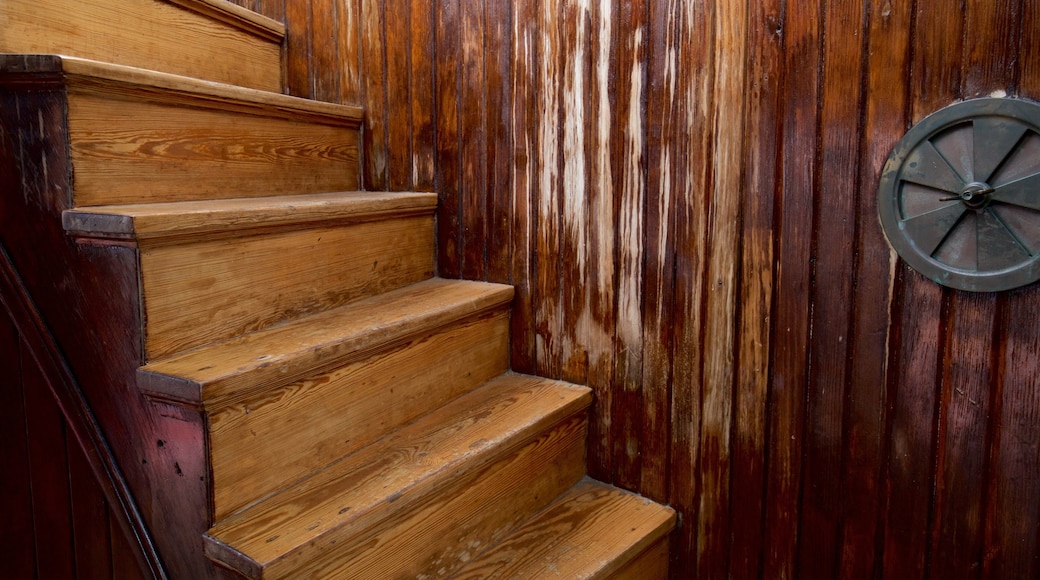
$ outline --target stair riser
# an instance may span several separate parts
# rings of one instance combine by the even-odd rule
[[[356,128],[323,124],[296,118],[280,118],[224,109],[201,110],[175,104],[138,100],[125,100],[118,94],[86,92],[86,88],[70,88],[68,119],[71,155],[75,176],[74,205],[79,206],[180,201],[358,190],[357,164],[358,136]]]
[[[426,215],[380,221],[178,245],[163,245],[141,248],[141,270],[146,317],[146,352],[150,360],[265,327],[284,320],[342,305],[347,302],[432,277],[433,218]]]
[[[274,37],[266,39],[197,13],[160,0],[94,0],[87,2],[72,0],[5,0],[0,6],[0,52],[71,55],[276,92],[281,91],[280,41]]]
[[[430,501],[407,510],[406,520],[388,517],[378,525],[359,531],[335,545],[333,551],[326,553],[302,550],[270,566],[264,573],[264,578],[285,578],[306,576],[321,578],[342,577],[373,579],[413,577],[420,578],[439,578],[451,573],[480,551],[502,538],[521,521],[543,507],[584,475],[586,416],[582,413],[564,421],[537,439],[482,471],[464,474],[456,478]]]
[[[509,321],[507,311],[501,311],[456,323],[433,334],[335,370],[267,393],[264,398],[236,403],[210,415],[210,437],[216,516],[218,520],[239,508],[367,444],[436,407],[507,370]]]
[[[667,580],[669,567],[669,536],[666,535],[652,545],[644,552],[622,568],[611,574],[604,576],[601,580]]]

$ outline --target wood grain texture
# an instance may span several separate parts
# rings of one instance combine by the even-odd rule
[[[546,494],[543,503],[580,479],[584,420],[579,416],[590,400],[588,390],[527,377],[507,375],[461,397],[345,461],[319,473],[299,485],[218,523],[206,536],[208,555],[238,568],[248,576],[269,575],[276,577],[292,570],[328,572],[379,551],[364,548],[395,544],[394,522],[413,509],[419,514],[448,508],[453,492],[468,488],[479,497],[491,498],[518,483],[526,483],[538,464],[553,467],[569,474],[545,479],[564,484],[555,492]],[[371,565],[410,565],[457,544],[452,536],[447,547],[428,540],[410,542],[409,549],[426,553],[412,558],[375,558]],[[436,535],[450,533],[452,517],[438,519],[448,527],[406,526],[399,534],[421,534],[425,528]],[[358,554],[349,550],[329,551],[333,542],[345,547],[344,539],[369,532],[374,534],[361,543]],[[519,518],[506,503],[501,511],[505,519]],[[473,507],[488,501],[467,502]],[[564,454],[559,446],[575,450]]]
[[[458,321],[389,350],[384,349],[371,356],[295,382],[268,389],[254,397],[238,401],[209,414],[209,434],[214,486],[215,518],[219,520],[240,507],[329,464],[502,373],[508,369],[508,316],[501,311],[477,318]]]
[[[600,483],[586,479],[565,492],[544,510],[518,528],[502,542],[467,565],[452,578],[459,580],[485,578],[535,579],[540,578],[627,578],[662,579],[666,577],[667,555],[652,549],[663,538],[662,544],[667,548],[667,532],[674,518],[674,512],[644,499]],[[643,553],[651,551],[650,558],[642,559]]]
[[[70,129],[72,133],[72,157],[77,176],[75,198],[77,206],[174,201],[356,190],[357,134],[354,129],[311,124],[305,122],[196,110],[146,102],[122,102],[92,95],[83,95],[70,101]],[[118,108],[123,122],[112,122],[111,113]]]
[[[511,0],[507,2],[441,3],[433,8],[435,83],[408,86],[413,102],[431,91],[437,134],[412,138],[435,146],[433,173],[442,202],[438,215],[439,273],[507,281],[517,288],[512,337],[514,368],[589,384],[596,394],[589,426],[589,470],[596,477],[665,498],[683,514],[683,524],[673,543],[672,577],[701,572],[734,577],[938,577],[963,561],[970,575],[1032,575],[1035,565],[1007,543],[1026,520],[1002,515],[1035,431],[1002,431],[1036,403],[1006,366],[1007,357],[1032,343],[1009,328],[1010,313],[1029,319],[1040,307],[1030,289],[990,301],[958,295],[916,279],[892,253],[877,223],[876,188],[880,169],[893,146],[914,121],[956,100],[992,94],[1040,98],[1037,3],[1021,0],[841,2],[648,2]],[[958,398],[957,389],[986,393],[984,416]],[[482,142],[485,169],[467,168],[467,141]],[[494,167],[508,167],[508,190],[503,196]],[[493,121],[505,111],[509,131],[496,134]],[[484,37],[483,53],[466,52],[467,41]],[[418,31],[414,14],[427,4],[412,0],[412,43]],[[953,559],[943,557],[953,546],[966,548]]]
[[[10,574],[16,577],[30,577],[34,576],[37,548],[35,540],[31,486],[32,475],[27,454],[27,435],[20,337],[10,317],[4,312],[0,317],[0,368],[6,378],[0,393],[0,459],[6,467],[5,476],[0,481],[0,504],[7,518],[4,526],[0,528],[0,553]]]
[[[149,360],[271,326],[279,322],[323,310],[429,278],[433,275],[432,253],[433,219],[421,217],[364,223],[346,227],[325,227],[266,235],[169,246],[144,247],[140,254],[146,316],[146,351]]]
[[[250,33],[256,36],[267,39],[277,44],[281,43],[285,35],[285,26],[281,22],[254,11],[229,0],[166,0],[171,3]]]
[[[0,10],[0,52],[31,54],[64,54],[275,92],[281,92],[280,39],[277,34],[266,34],[264,38],[198,12],[184,9],[169,2],[150,0],[71,2],[56,0],[35,1],[9,0]],[[253,27],[253,32],[264,30],[272,32],[268,27]],[[263,23],[278,27],[264,18]]]
[[[79,386],[102,431],[110,442],[113,460],[123,471],[128,492],[138,504],[140,529],[164,529],[167,533],[153,536],[158,555],[152,550],[152,562],[162,561],[171,575],[204,578],[212,568],[202,555],[197,535],[204,530],[206,499],[205,486],[185,474],[194,471],[190,455],[182,449],[158,451],[153,447],[136,445],[132,432],[148,442],[171,437],[165,427],[156,426],[157,414],[136,388],[133,378],[141,360],[139,289],[134,252],[126,247],[77,246],[60,227],[60,213],[69,208],[72,188],[66,125],[66,94],[58,82],[43,82],[26,91],[26,76],[5,67],[0,75],[0,151],[0,181],[6,188],[0,198],[0,238],[6,252],[4,281],[17,280],[25,288],[15,294],[30,297],[38,320],[23,328],[40,328],[37,338],[49,336],[57,347],[43,350],[33,346],[33,353],[60,352],[62,356],[50,357],[48,376],[56,377],[67,371]],[[132,578],[141,549],[131,540],[119,563]],[[54,64],[53,59],[4,57],[5,64],[15,61],[33,71],[38,64]],[[117,528],[143,540],[146,536],[118,523],[120,513],[125,513],[121,506],[110,511]],[[10,278],[6,266],[13,266],[17,274]],[[168,505],[172,509],[152,509],[157,505]],[[8,299],[8,286],[1,294]],[[175,474],[179,463],[182,475]]]
[[[507,286],[445,280],[435,278],[281,325],[149,364],[141,368],[138,378],[144,391],[153,395],[183,401],[197,406],[203,404],[214,410],[244,396],[249,397],[269,385],[305,378],[331,365],[364,356],[394,343],[425,334],[449,322],[503,308],[512,299],[512,289]]]

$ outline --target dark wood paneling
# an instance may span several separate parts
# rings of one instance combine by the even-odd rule
[[[379,178],[365,183],[402,189],[430,184],[439,192],[438,253],[440,275],[511,282],[517,289],[513,318],[513,368],[588,384],[597,393],[590,423],[589,468],[593,475],[670,503],[684,515],[672,546],[675,577],[1034,577],[1040,567],[1039,383],[1033,322],[1040,316],[1040,291],[1034,287],[991,296],[945,290],[911,271],[891,253],[878,225],[875,187],[889,150],[913,122],[956,100],[993,94],[1040,99],[1040,6],[1029,0],[748,1],[698,2],[365,0],[354,7],[360,17],[383,14],[375,39],[385,44],[386,58],[357,60],[368,77],[340,97],[367,106],[375,129],[365,153]]]
[[[4,475],[0,479],[0,507],[4,516],[4,523],[0,528],[0,561],[4,562],[5,572],[15,578],[29,578],[34,575],[36,555],[29,462],[27,443],[27,429],[22,387],[23,379],[19,336],[11,320],[4,312],[0,311],[0,371],[2,375],[0,382],[0,465],[4,465]]]

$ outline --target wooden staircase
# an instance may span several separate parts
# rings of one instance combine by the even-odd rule
[[[167,558],[209,557],[212,577],[232,572],[250,578],[666,578],[669,533],[675,523],[674,511],[585,477],[586,413],[592,397],[587,388],[509,372],[509,286],[434,277],[434,193],[357,192],[359,109],[278,95],[280,25],[219,0],[99,0],[95,2],[17,0],[0,7],[0,52],[66,53],[77,56],[3,56],[0,73],[6,91],[59,85],[66,104],[63,132],[74,182],[60,220],[80,250],[133,249],[140,296],[141,328],[126,330],[142,357],[134,380],[162,416],[195,425],[197,436],[169,436],[194,461],[175,464],[178,472],[200,464],[200,491],[182,501],[198,510],[210,528]],[[116,28],[116,38],[100,46],[92,40]]]

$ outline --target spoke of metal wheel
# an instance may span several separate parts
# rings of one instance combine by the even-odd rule
[[[908,238],[915,241],[920,251],[927,255],[932,255],[949,233],[957,224],[967,210],[963,204],[955,202],[940,209],[907,219],[903,221],[903,227]]]
[[[1013,119],[1002,117],[982,117],[974,120],[973,141],[974,162],[973,169],[974,175],[972,179],[979,182],[988,182],[995,172],[1013,152],[1016,146],[1028,130],[1028,127]]]
[[[1040,211],[1040,172],[1004,185],[996,189],[992,195],[992,199],[999,202]]]
[[[953,193],[959,193],[966,183],[935,148],[929,140],[918,145],[907,157],[903,165],[901,179],[929,187]]]
[[[987,210],[978,213],[977,228],[978,266],[979,271],[991,272],[1013,267],[1030,258],[1030,254],[1024,249],[1020,241],[992,211]]]

